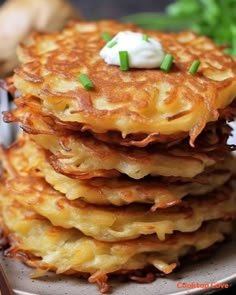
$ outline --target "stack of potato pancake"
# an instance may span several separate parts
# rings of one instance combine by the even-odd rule
[[[0,156],[3,164],[0,204],[4,235],[8,237],[10,248],[6,251],[9,256],[19,259],[43,273],[50,270],[67,274],[80,274],[87,277],[90,283],[97,282],[102,292],[106,292],[108,288],[107,280],[110,275],[117,275],[141,282],[153,281],[158,273],[167,274],[172,272],[184,257],[196,257],[224,240],[232,232],[232,220],[236,215],[236,194],[232,186],[235,163],[231,152],[235,147],[226,143],[232,131],[228,124],[236,112],[234,100],[236,93],[236,63],[210,40],[191,32],[167,33],[144,31],[132,25],[121,24],[111,21],[73,23],[61,33],[47,34],[35,34],[30,45],[22,45],[19,49],[19,56],[22,64],[9,81],[9,89],[15,96],[16,110],[4,114],[5,122],[19,122],[24,132],[10,148],[2,148]],[[160,41],[165,51],[174,57],[174,63],[168,72],[158,69],[130,69],[123,72],[119,67],[106,64],[98,53],[106,43],[101,35],[105,33],[112,37],[123,31],[139,32]],[[94,85],[88,90],[77,77],[84,73]],[[197,73],[189,74],[189,69],[194,60],[201,61]]]

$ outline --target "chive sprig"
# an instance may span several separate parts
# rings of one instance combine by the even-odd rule
[[[122,71],[126,71],[129,70],[129,58],[128,51],[119,51],[120,68]]]
[[[111,37],[108,33],[104,32],[101,34],[103,38],[107,43],[113,39]]]
[[[142,36],[142,40],[146,41],[147,43],[149,40],[149,38],[147,34],[143,34]]]
[[[85,89],[89,90],[94,88],[94,85],[90,79],[87,75],[82,73],[82,74],[79,75],[78,78],[81,83],[84,87]]]
[[[114,40],[110,42],[109,42],[107,46],[109,48],[111,48],[118,44],[119,43],[115,40]]]
[[[169,54],[166,54],[160,66],[160,69],[166,72],[169,72],[171,67],[173,63],[173,55]]]
[[[194,61],[193,62],[190,67],[188,72],[192,75],[196,74],[197,71],[200,65],[200,61],[196,60]]]

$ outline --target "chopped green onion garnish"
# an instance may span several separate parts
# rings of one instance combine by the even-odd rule
[[[129,70],[129,59],[128,52],[126,51],[119,51],[120,67],[120,68],[122,71],[126,71]]]
[[[106,46],[110,48],[114,47],[117,43],[117,41],[116,42],[115,40],[111,42]]]
[[[173,61],[173,56],[170,54],[166,54],[160,66],[160,69],[166,72],[170,72],[169,71],[172,65]]]
[[[143,34],[142,37],[143,40],[147,42],[148,42],[149,38],[148,38],[147,34]]]
[[[102,34],[103,39],[107,42],[111,41],[111,39],[112,39],[108,33],[104,32]]]
[[[80,74],[78,77],[79,80],[84,87],[85,89],[89,90],[93,88],[94,88],[94,84],[92,82],[86,74]]]
[[[192,64],[189,70],[189,73],[193,75],[196,73],[200,65],[200,61],[195,60]]]

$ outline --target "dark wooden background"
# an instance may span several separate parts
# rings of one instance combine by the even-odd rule
[[[117,19],[128,14],[131,14],[141,12],[152,12],[163,11],[166,5],[174,1],[172,0],[114,0],[70,0],[75,7],[79,7],[83,16],[88,19],[109,18]]]

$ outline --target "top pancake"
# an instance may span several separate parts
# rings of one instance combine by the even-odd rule
[[[131,69],[125,72],[121,71],[119,67],[106,64],[99,54],[105,43],[101,35],[103,31],[108,33],[112,37],[121,31],[144,31],[132,25],[121,24],[111,21],[101,21],[99,22],[85,22],[75,23],[71,25],[61,33],[55,34],[35,34],[31,45],[22,45],[18,54],[23,65],[16,70],[14,78],[15,87],[23,93],[37,96],[42,99],[45,113],[51,113],[63,121],[81,123],[83,130],[88,129],[96,133],[104,133],[108,131],[118,131],[123,138],[135,134],[144,134],[148,137],[153,136],[155,141],[177,137],[190,136],[191,145],[207,123],[218,119],[218,110],[224,108],[232,102],[236,93],[236,63],[209,39],[191,32],[165,33],[150,31],[145,31],[147,35],[160,41],[166,53],[174,55],[174,64],[168,74],[158,69]],[[86,90],[80,83],[77,76],[82,73],[86,73],[96,87],[91,90]],[[199,60],[201,64],[198,72],[194,75],[187,73],[194,60]]]

